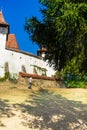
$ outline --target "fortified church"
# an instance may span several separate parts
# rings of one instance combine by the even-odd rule
[[[5,72],[10,72],[10,74],[15,74],[19,75],[19,72],[25,72],[23,73],[33,74],[37,73],[39,75],[43,75],[43,71],[40,71],[42,67],[42,70],[46,69],[46,75],[50,77],[53,75],[54,75],[54,70],[48,65],[47,61],[44,61],[43,58],[45,54],[45,50],[43,49],[38,51],[38,54],[40,55],[37,56],[33,54],[20,50],[15,34],[11,34],[9,33],[10,31],[10,25],[5,21],[2,11],[0,11],[0,77],[3,77],[5,74]]]

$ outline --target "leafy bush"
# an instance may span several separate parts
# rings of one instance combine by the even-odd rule
[[[87,80],[87,74],[81,73],[74,73],[76,74],[72,73],[66,73],[63,71],[58,71],[55,73],[55,77],[60,79],[60,78],[64,79],[65,86],[68,88],[85,88]]]
[[[0,81],[5,81],[5,77],[0,77]]]
[[[71,88],[85,88],[85,87],[87,80],[87,76],[86,75],[82,73],[83,74],[79,73],[78,75],[76,74],[72,74],[68,73],[70,74],[66,74],[64,78],[66,87]]]
[[[13,74],[10,74],[9,80],[15,83],[19,82],[18,81],[18,75],[15,73],[11,73]]]
[[[9,72],[5,72],[5,79],[9,79],[10,73]]]
[[[64,76],[64,75],[63,71],[56,71],[55,75],[53,76],[56,78],[62,79]]]
[[[73,80],[75,81],[69,80],[64,82],[66,83],[65,84],[67,88],[85,88],[85,82],[83,81],[77,81]]]
[[[5,75],[2,77],[0,77],[0,81],[6,81],[4,80],[9,79],[10,73],[9,72],[5,72]]]
[[[43,68],[36,65],[30,65],[34,67],[33,70],[35,74],[38,74],[38,72],[41,72],[42,76],[46,76],[47,74],[46,75],[47,69],[45,68]]]
[[[70,60],[68,60],[64,68],[63,75],[64,75],[63,79],[64,77],[66,87],[71,88],[84,88],[87,80],[87,76],[84,72],[80,72],[81,68],[82,61],[80,57],[80,55],[76,56],[78,57],[74,57]]]

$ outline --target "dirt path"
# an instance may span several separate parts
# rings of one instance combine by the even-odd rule
[[[69,106],[71,104],[67,104],[67,102],[65,102],[65,105],[66,103],[67,107],[63,108],[64,104],[64,102],[63,100],[63,105],[59,106],[59,109],[57,106],[55,101],[53,106],[49,107],[53,104],[46,105],[48,106],[43,106],[43,102],[42,104],[37,104],[39,105],[34,108],[28,108],[31,110],[26,111],[24,110],[26,109],[20,109],[22,108],[18,106],[15,107],[13,106],[6,107],[3,111],[1,116],[0,119],[0,130],[87,130],[87,105],[81,105],[81,107],[80,104],[75,105]],[[28,105],[26,105],[22,104],[25,106],[21,106],[25,108],[31,107]],[[57,101],[58,105],[59,105],[60,101],[59,104]],[[78,105],[79,105],[80,106],[76,106]],[[73,106],[74,108],[71,107]],[[48,108],[50,107],[50,109]],[[49,112],[48,110],[49,109]]]
[[[60,115],[52,115],[51,120],[50,122],[49,121],[49,125],[52,120],[53,124],[54,122],[54,126],[50,126],[49,128],[43,128],[43,129],[39,127],[39,124],[37,129],[36,127],[35,129],[35,125],[37,125],[37,124],[33,125],[33,120],[34,122],[34,123],[38,123],[38,121],[40,125],[40,122],[43,122],[41,121],[45,122],[41,116],[36,117],[32,115],[25,112],[21,113],[23,112],[17,108],[15,108],[11,106],[12,107],[6,108],[5,108],[4,112],[5,111],[2,115],[0,119],[0,130],[42,130],[40,129],[44,130],[87,130],[87,122],[84,121],[86,120],[82,120],[82,117],[80,117],[80,120],[77,116],[78,120],[79,121],[75,123],[75,121],[73,124],[73,120],[75,120],[73,115],[72,120],[72,124],[70,121],[69,128],[65,126],[61,126],[60,125],[63,123],[60,123],[59,127],[61,129],[57,129],[56,125],[58,124],[56,124],[59,120],[59,122],[61,121],[62,122],[65,117],[63,116],[65,115],[60,114],[62,115],[58,114]],[[71,120],[69,113],[65,111],[65,112],[67,116],[67,118],[63,124],[66,124]],[[87,118],[86,114],[85,116],[84,114],[84,119],[86,118]],[[49,111],[48,115],[51,114],[53,113],[49,113],[52,111]],[[57,112],[62,110],[59,109],[59,111],[57,108]],[[46,116],[45,114],[44,116]],[[48,118],[47,121],[48,122]],[[65,129],[63,128],[65,127]],[[79,112],[79,109],[78,110]],[[33,127],[34,126],[34,129]]]
[[[29,96],[25,102],[21,103],[10,104],[8,101],[0,100],[0,130],[87,130],[87,103],[82,103],[82,102],[78,100],[79,101],[74,100],[76,101],[70,99],[70,100],[60,94],[52,93],[45,91],[47,92],[36,93],[38,94],[33,93]],[[83,95],[78,95],[78,98],[81,98],[82,96]],[[75,93],[74,91],[74,95],[75,97]],[[87,93],[85,93],[86,94],[87,96]]]
[[[1,124],[0,130],[30,130],[28,127],[23,125],[22,122],[21,113],[22,115],[21,111],[15,108],[11,108],[13,107],[9,108],[4,108],[6,109],[4,114],[2,114],[2,116],[0,120],[0,126]]]

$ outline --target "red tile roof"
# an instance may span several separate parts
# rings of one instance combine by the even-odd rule
[[[16,39],[15,34],[9,34],[8,37],[8,39],[6,43],[6,48],[11,48],[20,50]]]
[[[47,52],[47,48],[43,47],[39,50],[37,51],[41,52]]]
[[[3,25],[8,25],[8,24],[5,20],[3,16],[2,11],[0,11],[0,24]]]
[[[20,50],[20,49],[17,42],[15,35],[16,34],[8,34],[8,38],[6,44],[6,49],[9,50],[13,51],[27,55],[40,59],[42,59],[42,58],[31,53]]]
[[[30,53],[26,52],[25,52],[21,50],[20,49],[17,42],[15,34],[8,34],[8,38],[6,42],[6,49],[9,50],[17,52],[22,53],[26,55],[28,55],[41,59],[41,58]],[[5,21],[2,11],[0,11],[0,25],[7,26],[9,27],[9,24]]]
[[[38,79],[49,80],[53,81],[60,80],[62,81],[62,79],[57,79],[54,77],[42,76],[43,75],[32,74],[21,72],[19,72],[19,75],[23,77],[29,77],[27,78],[31,77],[35,79]]]

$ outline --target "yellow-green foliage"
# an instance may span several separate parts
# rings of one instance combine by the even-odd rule
[[[0,81],[5,81],[6,79],[10,79],[9,78],[10,73],[9,72],[5,72],[5,75],[2,77],[0,77]]]

